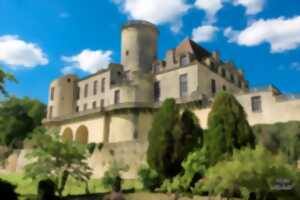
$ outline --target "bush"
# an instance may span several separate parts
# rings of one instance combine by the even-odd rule
[[[16,186],[4,180],[0,179],[0,197],[8,200],[18,200],[18,195],[15,191]]]
[[[91,143],[87,144],[87,147],[90,154],[92,154],[94,151],[96,147],[96,143]]]
[[[121,172],[125,172],[128,171],[128,166],[126,165],[122,165],[115,162],[113,162],[109,169],[105,172],[103,177],[102,180],[103,186],[107,189],[112,188],[113,190],[115,186],[116,187],[117,184],[119,184],[121,177]]]
[[[200,148],[190,153],[186,159],[182,162],[182,166],[184,170],[183,174],[180,174],[171,179],[169,179],[165,180],[161,187],[162,192],[163,191],[172,192],[190,192],[195,183],[204,176],[208,166],[207,153],[206,148],[202,148],[201,150]]]
[[[263,199],[279,189],[276,188],[279,180],[289,180],[293,186],[294,184],[294,190],[297,190],[299,186],[299,174],[294,166],[287,163],[286,157],[282,154],[280,154],[275,156],[262,146],[258,145],[255,150],[248,148],[240,150],[236,150],[233,155],[229,160],[223,161],[210,168],[207,172],[204,180],[200,180],[195,186],[193,192],[197,194],[206,191],[213,195],[225,195],[231,198],[235,194],[241,194],[246,199],[248,199],[250,194],[255,194],[258,199]]]
[[[145,190],[154,191],[155,189],[155,188],[159,187],[160,183],[160,181],[158,173],[154,170],[149,168],[148,166],[144,165],[145,166],[141,166],[138,172],[138,174],[139,178],[143,185],[143,187]]]

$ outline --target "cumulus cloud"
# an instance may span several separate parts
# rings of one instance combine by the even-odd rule
[[[63,56],[62,59],[66,64],[66,65],[62,70],[63,73],[68,73],[72,72],[76,68],[89,73],[94,73],[101,69],[105,68],[111,63],[112,59],[112,51],[108,51],[96,50],[95,51],[88,49],[84,49],[83,51],[76,55],[70,56]]]
[[[200,26],[194,29],[193,28],[192,35],[192,39],[197,42],[208,42],[214,39],[214,38],[216,34],[219,29],[217,27],[210,25],[203,25],[205,26]]]
[[[224,32],[224,35],[228,37],[230,41],[238,43],[239,45],[250,46],[254,46],[259,45],[263,43],[267,43],[270,44],[272,53],[283,52],[289,50],[295,49],[300,46],[300,15],[295,17],[286,19],[287,18],[282,17],[274,19],[263,20],[263,19],[256,21],[249,26],[245,29],[241,31],[235,31],[231,29],[227,29],[227,32]]]
[[[195,4],[196,8],[203,10],[206,14],[207,21],[206,23],[210,24],[215,22],[216,20],[216,18],[215,17],[219,10],[222,9],[223,5],[223,0],[196,0]]]
[[[48,64],[48,60],[46,55],[41,48],[37,45],[33,43],[22,41],[18,36],[12,35],[3,35],[5,36],[0,36],[0,63],[2,63],[15,68],[16,67],[23,67],[30,68],[35,67],[39,65],[44,65]]]
[[[265,0],[233,0],[233,4],[236,6],[238,6],[240,5],[245,7],[246,9],[246,14],[249,15],[253,15],[258,13],[262,11],[265,3]]]
[[[135,19],[146,20],[158,25],[159,24],[165,24],[167,23],[172,25],[172,30],[178,32],[178,29],[182,26],[181,20],[182,16],[186,14],[191,7],[190,5],[186,3],[186,0],[113,0],[113,2],[120,6],[122,11],[128,15],[130,19]]]

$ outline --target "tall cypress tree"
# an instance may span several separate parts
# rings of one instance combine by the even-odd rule
[[[208,150],[210,163],[215,164],[219,160],[223,158],[227,154],[232,154],[234,149],[239,149],[245,146],[255,147],[255,137],[249,124],[247,120],[246,114],[243,108],[233,95],[226,92],[220,92],[216,97],[213,104],[212,109],[209,115],[208,120],[208,130],[206,134],[205,142]]]
[[[182,170],[181,163],[186,157],[189,152],[197,145],[199,140],[202,136],[202,130],[199,125],[196,116],[191,112],[187,110],[181,115],[178,107],[174,99],[166,99],[159,110],[154,116],[151,130],[149,132],[148,137],[149,145],[147,153],[147,161],[151,168],[157,171],[162,179],[172,177],[176,175]]]

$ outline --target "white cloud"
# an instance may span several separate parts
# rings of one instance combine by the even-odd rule
[[[62,59],[65,63],[66,62],[67,66],[62,69],[63,74],[64,73],[69,73],[73,71],[73,70],[77,68],[82,70],[83,71],[91,73],[94,73],[101,69],[105,68],[111,63],[112,59],[112,51],[108,51],[96,50],[95,51],[88,49],[84,49],[82,52],[76,55],[70,56],[63,56]]]
[[[168,23],[172,25],[172,29],[178,32],[178,28],[181,28],[180,23],[182,26],[181,17],[187,13],[187,11],[192,7],[186,3],[186,0],[113,0],[116,4],[121,6],[121,10],[125,13],[128,14],[130,19],[146,20],[158,25],[159,24],[164,24]]]
[[[214,38],[216,34],[219,29],[217,27],[209,25],[206,25],[198,27],[194,29],[193,28],[192,35],[192,39],[197,42],[208,42],[214,39]]]
[[[237,41],[237,39],[239,35],[239,31],[236,31],[231,28],[233,27],[228,27],[224,29],[224,36],[228,38],[230,43]]]
[[[206,23],[211,24],[215,22],[216,21],[215,16],[218,12],[223,6],[223,0],[196,0],[195,5],[198,9],[201,9],[205,11],[206,15],[207,21]]]
[[[262,11],[265,3],[265,0],[233,0],[233,4],[236,6],[238,6],[240,5],[245,7],[246,9],[246,14],[249,15],[253,15],[258,13]]]
[[[3,35],[5,36],[0,36],[0,62],[15,68],[16,67],[22,67],[31,68],[40,65],[44,65],[48,64],[49,61],[48,61],[47,57],[39,46],[33,43],[23,41],[23,40],[19,39],[19,37],[14,35]]]
[[[259,45],[263,43],[268,43],[271,47],[271,52],[275,53],[295,49],[300,46],[300,15],[292,18],[287,19],[283,17],[278,18],[274,19],[263,20],[263,19],[256,21],[249,26],[245,29],[241,31],[233,31],[231,28],[231,32],[236,34],[227,34],[229,40],[238,43],[239,45],[250,46],[254,46]]]

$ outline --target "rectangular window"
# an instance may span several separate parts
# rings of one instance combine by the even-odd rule
[[[88,106],[88,104],[84,104],[84,111],[86,111]]]
[[[251,100],[252,112],[262,112],[262,104],[261,97],[259,96],[253,96],[255,97],[251,97]]]
[[[216,94],[216,82],[213,78],[211,81],[211,91],[213,95]]]
[[[77,96],[77,100],[81,99],[80,98],[80,87],[77,87],[77,91],[76,92]]]
[[[103,109],[104,107],[104,99],[101,99],[100,102],[100,108]]]
[[[93,110],[94,109],[97,107],[96,102],[95,100],[92,105],[93,106]]]
[[[93,86],[93,94],[96,95],[97,94],[98,86],[98,81],[96,81],[98,80],[94,81]]]
[[[160,82],[159,81],[155,81],[154,84],[154,98],[155,102],[158,102],[160,98],[160,91],[161,93],[160,88]]]
[[[79,106],[76,106],[76,112],[79,112]]]
[[[188,79],[187,74],[182,74],[182,76],[181,74],[179,78],[180,86],[180,97],[184,97],[188,95]]]
[[[50,98],[52,100],[54,100],[54,87],[51,87]]]
[[[88,95],[88,84],[85,84],[84,91],[84,97],[86,98]]]
[[[105,78],[102,78],[101,83],[101,91],[102,93],[105,92]]]
[[[182,55],[180,58],[180,66],[184,66],[189,64],[189,57],[186,55]]]
[[[120,102],[120,90],[116,90],[114,94],[114,102],[115,104],[119,104]]]

